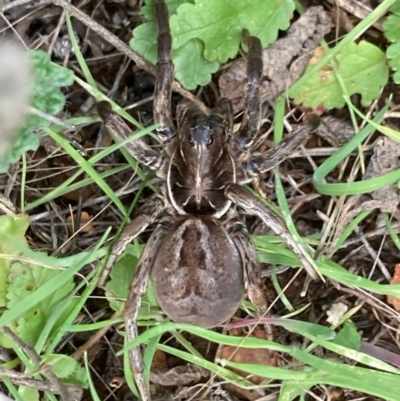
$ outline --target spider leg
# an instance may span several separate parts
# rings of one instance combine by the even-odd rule
[[[260,319],[268,316],[267,309],[267,302],[260,284],[261,276],[260,266],[254,245],[247,230],[242,221],[236,218],[235,219],[228,221],[228,227],[227,227],[229,235],[239,252],[243,265],[245,286],[247,295],[251,302],[256,308],[256,314]],[[265,328],[268,339],[273,339],[272,327],[267,324]]]
[[[99,280],[98,286],[103,286],[107,279],[111,270],[118,258],[132,241],[136,237],[145,230],[148,226],[152,224],[155,220],[165,209],[165,204],[159,196],[152,196],[141,208],[138,215],[125,227],[117,241],[116,241],[112,247],[110,256]]]
[[[175,135],[175,130],[172,119],[171,101],[172,87],[174,71],[174,67],[171,60],[172,40],[169,24],[169,15],[167,6],[163,0],[155,0],[156,16],[158,31],[158,61],[156,67],[156,77],[154,109],[154,117],[155,123],[160,123],[161,127],[157,128],[158,134],[162,142],[171,142]]]
[[[146,245],[141,257],[137,265],[137,268],[131,285],[130,292],[126,305],[124,313],[125,325],[127,342],[129,343],[135,340],[138,336],[137,319],[142,297],[146,292],[149,280],[150,273],[159,249],[168,231],[160,224],[154,231]],[[143,401],[151,401],[149,389],[144,378],[144,367],[142,355],[140,347],[136,347],[129,351],[129,355],[130,367],[134,376],[137,387]]]
[[[298,147],[305,143],[313,132],[318,128],[320,121],[318,115],[310,114],[306,123],[301,125],[285,136],[281,142],[272,148],[265,152],[251,155],[251,159],[245,159],[242,164],[242,169],[239,169],[239,173],[238,182],[242,184],[251,182],[253,178],[262,173],[269,171],[289,157]]]
[[[160,171],[165,164],[165,157],[147,144],[141,139],[136,139],[131,142],[129,142],[124,146],[128,151],[137,161],[153,170]],[[121,117],[117,113],[113,112],[110,103],[104,101],[98,103],[97,106],[98,111],[105,125],[111,132],[116,140],[120,142],[132,135],[132,131]]]
[[[238,250],[243,264],[245,284],[247,293],[250,300],[256,307],[258,316],[263,317],[266,312],[266,300],[260,285],[260,279],[261,279],[259,262],[254,245],[246,228],[243,223],[239,219],[229,220],[227,229],[230,237]]]
[[[248,79],[245,92],[245,105],[243,117],[239,131],[235,137],[237,151],[244,152],[248,149],[253,146],[255,140],[259,129],[261,116],[261,85],[263,70],[262,50],[261,41],[256,37],[250,36],[248,30],[243,30],[244,41],[248,46],[247,69],[247,75]]]
[[[305,249],[294,240],[287,229],[283,219],[265,206],[262,202],[239,185],[232,183],[227,185],[225,192],[226,196],[235,204],[245,210],[249,214],[256,216],[260,219],[278,235],[285,240],[285,241],[300,260],[310,277],[314,280],[318,278],[313,265],[313,260],[307,253]]]

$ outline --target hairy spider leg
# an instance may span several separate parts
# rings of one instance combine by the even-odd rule
[[[157,41],[158,47],[158,61],[156,67],[156,81],[154,97],[154,119],[156,124],[162,124],[157,129],[158,134],[162,142],[171,142],[175,136],[175,129],[172,118],[171,100],[172,90],[172,86],[174,71],[174,67],[171,59],[172,41],[169,24],[169,16],[168,9],[164,1],[160,0],[155,0],[156,16],[158,35]]]

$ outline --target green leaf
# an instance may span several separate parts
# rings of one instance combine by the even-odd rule
[[[136,270],[137,264],[141,254],[142,246],[128,245],[126,252],[118,262],[113,267],[110,274],[110,279],[106,285],[106,296],[110,304],[110,307],[117,312],[123,312],[125,307],[125,302],[129,295],[131,285],[134,274]],[[142,305],[139,311],[138,320],[146,320],[147,322],[160,319],[160,315],[156,310],[158,306],[155,296],[151,280],[150,280],[146,294],[142,298],[141,305]]]
[[[39,401],[40,399],[38,390],[32,387],[20,386],[18,390],[18,393],[23,400],[26,401]]]
[[[110,306],[113,310],[122,312],[124,309],[125,301],[129,295],[129,291],[138,259],[134,256],[132,254],[126,253],[115,265],[111,271],[110,275],[111,279],[107,282],[106,289],[106,296],[110,304]]]
[[[25,233],[29,225],[29,220],[28,216],[24,216],[16,218],[5,215],[0,217],[0,239],[4,238],[6,234],[13,236],[19,244],[21,240],[25,242]],[[11,262],[11,257],[0,257],[0,308],[4,308],[7,304],[7,293],[9,269]],[[0,240],[0,254],[7,256],[19,253],[16,244],[5,240]]]
[[[173,59],[176,71],[175,76],[187,89],[194,89],[198,86],[203,86],[208,84],[212,78],[212,73],[216,72],[219,67],[219,63],[215,62],[209,62],[204,60],[202,55],[204,46],[200,40],[194,39],[189,41],[183,46],[173,52]],[[190,60],[190,68],[187,68],[188,60]]]
[[[344,323],[343,328],[339,332],[335,338],[333,342],[344,347],[359,351],[361,346],[361,337],[353,323],[348,321]]]
[[[43,51],[38,50],[30,53],[30,57],[34,73],[34,84],[31,93],[31,103],[33,107],[47,114],[54,115],[60,112],[63,108],[65,104],[65,98],[59,87],[71,85],[74,80],[73,72],[52,62],[49,55]],[[36,131],[41,128],[49,127],[50,123],[43,118],[36,115],[29,115],[25,120],[20,130],[13,143],[5,155],[0,161],[0,173],[7,172],[11,164],[17,162],[26,151],[35,150],[39,147],[39,138]]]
[[[289,26],[290,19],[295,7],[293,0],[222,0],[218,1],[210,0],[198,0],[193,4],[184,4],[179,7],[176,15],[171,17],[171,30],[174,40],[174,48],[179,48],[192,39],[200,39],[204,44],[204,58],[212,62],[217,61],[222,63],[237,55],[242,38],[242,29],[247,28],[251,34],[260,38],[264,48],[276,40],[279,30],[286,30]]]
[[[175,67],[175,76],[185,87],[192,90],[199,86],[205,85],[211,81],[211,74],[218,70],[219,64],[215,62],[212,63],[205,60],[203,56],[203,44],[197,40],[191,40],[179,49],[173,51],[171,56]],[[133,37],[129,43],[132,48],[154,64],[157,64],[157,32],[156,25],[154,21],[154,6],[153,1],[148,1],[142,9],[143,14],[150,22],[141,25],[134,29],[133,33]],[[182,2],[178,0],[167,1],[167,3],[170,14],[175,13],[177,8]]]
[[[393,76],[394,81],[398,84],[400,83],[400,1],[396,1],[390,9],[391,13],[383,24],[384,31],[385,35],[389,41],[393,42],[387,49],[386,53],[391,67],[395,72]]]
[[[52,367],[52,371],[61,379],[70,377],[80,367],[77,361],[73,358],[66,355],[60,354],[50,354],[52,355],[47,355],[42,358],[42,363],[50,364]]]
[[[37,260],[44,260],[45,254],[31,251],[29,257],[21,256],[21,249],[28,246],[25,237],[25,232],[29,225],[29,216],[13,217],[5,215],[0,217],[0,254],[5,256],[0,257],[0,275],[5,278],[0,284],[0,299],[2,303],[3,311],[12,309],[27,297],[33,294],[45,284],[63,272],[63,270],[46,267]],[[14,321],[12,327],[16,334],[24,341],[30,344],[35,344],[47,322],[50,317],[58,307],[73,290],[74,284],[72,279],[61,288],[48,296],[33,307],[28,306],[25,314]],[[1,336],[2,345],[9,344],[9,341],[5,342]]]
[[[371,102],[379,97],[381,87],[387,83],[388,79],[388,69],[385,55],[379,48],[372,44],[362,40],[359,44],[350,43],[339,52],[336,57],[336,62],[341,79],[347,91],[347,95],[351,95],[357,93],[361,94],[361,102],[363,106],[368,106]],[[295,103],[315,108],[321,104],[327,109],[338,108],[343,107],[345,103],[343,91],[334,69],[329,67],[320,70],[302,84],[289,91],[289,95],[293,98]]]

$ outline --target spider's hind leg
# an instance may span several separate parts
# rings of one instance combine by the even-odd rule
[[[233,183],[228,185],[225,190],[225,194],[228,199],[241,208],[248,214],[253,215],[259,218],[279,236],[285,241],[297,257],[298,257],[311,279],[316,280],[318,276],[315,270],[314,263],[305,244],[303,244],[300,238],[296,241],[290,234],[283,219],[273,211],[269,209],[256,197],[237,184]]]
[[[236,216],[228,220],[226,224],[228,232],[238,251],[242,260],[245,286],[247,295],[251,302],[255,306],[257,317],[261,319],[268,316],[267,301],[261,286],[261,271],[255,247],[245,226],[242,221],[238,220]],[[267,324],[265,327],[268,339],[272,340],[273,336],[271,326]]]
[[[150,274],[159,249],[168,231],[161,223],[155,230],[148,241],[137,265],[136,270],[130,289],[130,293],[126,303],[124,315],[127,342],[130,343],[138,337],[138,333],[137,320],[142,298],[147,290]],[[131,369],[138,389],[141,397],[142,401],[151,401],[150,391],[144,377],[144,366],[143,359],[140,347],[135,347],[129,351],[129,360]]]

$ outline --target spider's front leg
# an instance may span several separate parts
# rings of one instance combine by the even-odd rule
[[[137,161],[155,171],[161,172],[166,163],[166,159],[163,155],[140,139],[136,139],[124,145],[128,151]],[[132,135],[132,131],[121,117],[117,113],[113,112],[110,103],[103,101],[97,104],[97,110],[105,125],[110,131],[115,139],[120,142],[128,138]]]
[[[238,179],[239,183],[243,184],[251,182],[253,178],[272,169],[288,158],[293,152],[307,141],[312,133],[317,130],[320,123],[319,117],[314,114],[310,114],[305,124],[302,124],[287,135],[275,146],[267,151],[262,153],[254,152],[250,153],[249,158],[243,161]]]
[[[242,120],[240,128],[238,132],[235,136],[236,147],[236,151],[240,153],[245,152],[254,145],[259,129],[261,117],[261,87],[263,70],[262,51],[261,41],[256,37],[250,36],[248,31],[246,28],[243,32],[244,41],[248,46],[247,69],[247,83],[245,95],[245,106]]]
[[[243,209],[248,214],[253,215],[259,218],[278,235],[285,240],[285,241],[300,260],[310,277],[314,280],[318,278],[313,265],[313,261],[304,248],[295,241],[288,231],[285,223],[283,219],[265,206],[262,202],[239,185],[231,183],[227,185],[225,192],[226,196],[235,204]]]
[[[174,72],[174,67],[171,59],[172,41],[169,24],[169,15],[167,7],[164,0],[155,0],[156,16],[158,35],[157,41],[158,47],[158,61],[156,67],[156,82],[154,96],[154,122],[162,125],[156,130],[162,142],[170,143],[175,138],[175,128],[173,124],[171,104],[172,87]]]

